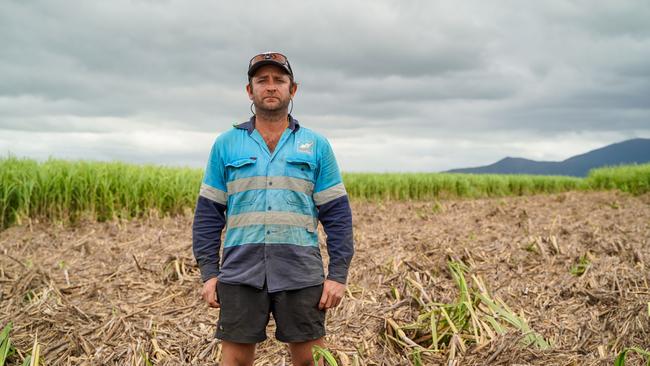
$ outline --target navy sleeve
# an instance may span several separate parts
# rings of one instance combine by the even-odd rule
[[[327,140],[323,139],[319,145],[318,153],[319,159],[319,169],[317,175],[313,198],[318,210],[318,217],[327,236],[326,240],[329,257],[328,279],[345,284],[347,280],[349,267],[354,253],[352,215],[348,197],[333,150]]]
[[[201,272],[201,277],[204,282],[211,278],[218,277],[220,263],[219,253],[221,242],[221,234],[226,222],[227,192],[223,162],[221,158],[219,138],[217,139],[211,149],[197,201],[192,229],[193,239],[193,252]]]
[[[221,242],[221,234],[226,222],[225,214],[226,206],[199,195],[194,215],[194,219],[192,228],[193,240],[193,253],[196,259],[200,269],[202,282],[204,282],[211,278],[217,277],[219,273],[220,260],[219,253]]]
[[[350,264],[354,253],[352,217],[348,196],[345,195],[328,202],[318,207],[318,217],[322,224],[327,237],[327,248],[329,256],[328,279],[344,284],[346,283]]]

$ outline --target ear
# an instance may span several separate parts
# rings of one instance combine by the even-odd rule
[[[246,89],[248,96],[250,100],[253,100],[253,93],[251,83],[247,84],[245,89]]]
[[[296,93],[298,88],[298,84],[292,81],[290,89],[290,93],[291,97],[294,97]]]

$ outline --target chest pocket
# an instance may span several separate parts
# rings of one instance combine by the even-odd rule
[[[228,203],[234,207],[249,205],[256,201],[259,192],[255,190],[250,190],[248,186],[250,182],[243,178],[250,178],[256,176],[256,159],[248,158],[239,158],[225,164],[227,172],[227,185],[229,200],[232,195],[232,202]]]
[[[225,164],[228,174],[228,182],[237,179],[249,176],[251,176],[246,174],[249,174],[256,169],[255,168],[256,159],[250,158],[239,158]]]
[[[303,157],[290,156],[286,158],[286,166],[285,175],[289,177],[302,179],[307,180],[313,182],[315,181],[316,167],[316,163]]]
[[[316,171],[316,164],[308,158],[297,156],[287,156],[286,161],[285,176],[305,180],[313,183],[315,181]],[[291,205],[300,206],[301,210],[305,210],[305,214],[309,211],[308,209],[313,206],[313,200],[312,202],[311,192],[307,193],[303,192],[287,191],[284,195],[287,202]]]

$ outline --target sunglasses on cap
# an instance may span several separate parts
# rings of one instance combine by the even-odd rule
[[[267,53],[262,53],[255,56],[250,60],[249,65],[248,73],[249,77],[252,77],[257,69],[265,65],[274,64],[279,66],[283,68],[287,73],[293,77],[293,73],[290,65],[288,60],[286,56],[280,53],[276,52],[265,52]]]

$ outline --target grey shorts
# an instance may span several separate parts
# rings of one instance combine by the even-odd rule
[[[317,309],[323,289],[323,284],[301,289],[268,293],[266,285],[261,290],[250,286],[242,285],[233,285],[217,282],[217,294],[220,305],[220,313],[215,336],[220,339],[238,343],[259,343],[266,339],[266,328],[272,312],[276,325],[276,339],[282,342],[291,343],[315,340],[325,335],[325,311]]]

